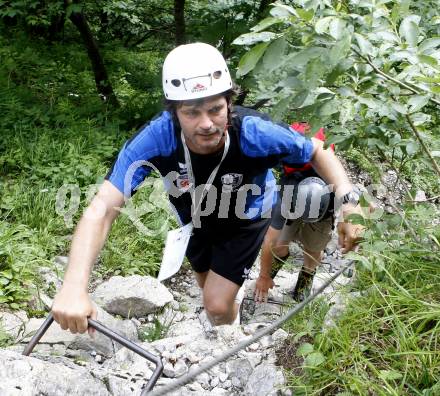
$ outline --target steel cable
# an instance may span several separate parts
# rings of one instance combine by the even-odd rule
[[[191,369],[190,372],[170,383],[152,391],[149,395],[154,396],[164,395],[179,388],[188,383],[202,373],[209,370],[216,365],[234,355],[241,350],[254,343],[261,338],[271,333],[285,322],[301,311],[305,306],[311,302],[317,297],[347,269],[353,264],[353,261],[349,261],[346,265],[341,267],[336,273],[325,282],[312,294],[303,301],[292,308],[283,316],[267,327],[258,332],[248,339],[242,341],[234,347],[218,356],[194,369]]]

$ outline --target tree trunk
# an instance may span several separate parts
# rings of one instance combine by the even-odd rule
[[[186,43],[185,30],[185,21],[184,12],[185,0],[174,0],[174,10],[175,32],[175,40],[176,46]]]
[[[85,45],[92,67],[93,72],[95,77],[95,81],[98,93],[103,101],[107,102],[112,106],[119,107],[119,104],[113,90],[101,55],[96,41],[94,37],[83,12],[71,12],[70,19],[79,31]]]

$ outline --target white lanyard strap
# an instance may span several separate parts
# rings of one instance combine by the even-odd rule
[[[211,187],[214,180],[220,167],[226,156],[228,152],[230,144],[230,140],[229,135],[226,130],[226,135],[224,148],[222,157],[219,163],[214,169],[210,175],[206,183],[203,188],[200,200],[196,207],[195,186],[195,179],[192,166],[189,150],[186,144],[185,139],[183,132],[181,132],[181,138],[184,150],[185,160],[188,174],[188,178],[190,183],[190,190],[192,198],[193,206],[195,208],[194,213],[197,213],[202,202]]]

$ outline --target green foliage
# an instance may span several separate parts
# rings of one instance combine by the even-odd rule
[[[49,286],[40,284],[38,267],[50,266],[53,256],[67,254],[73,226],[78,220],[96,187],[103,179],[122,144],[134,131],[121,131],[123,127],[143,124],[156,112],[159,102],[158,87],[160,83],[154,75],[158,74],[160,58],[156,53],[129,53],[123,48],[112,49],[111,73],[119,80],[114,84],[122,105],[119,113],[110,114],[96,95],[87,57],[82,47],[72,42],[67,46],[55,43],[50,46],[40,41],[27,38],[25,34],[19,34],[13,39],[5,32],[0,38],[2,45],[0,51],[0,91],[2,95],[0,129],[0,271],[1,275],[0,302],[14,309],[25,308],[33,315],[41,308],[29,303],[38,300],[39,288],[53,295],[53,290],[45,290]],[[153,235],[143,236],[127,215],[121,215],[115,225],[100,260],[98,271],[107,277],[115,273],[123,275],[138,273],[155,275],[160,261],[164,230]],[[170,216],[162,207],[140,213],[141,221],[152,230],[160,231],[158,224],[167,225]],[[68,208],[75,199],[68,194],[64,207],[56,206],[58,189],[65,184],[77,185],[79,201],[70,214]],[[135,197],[131,206],[136,209],[143,202],[150,202],[151,189],[147,189]],[[163,202],[155,196],[154,202]]]
[[[26,307],[28,301],[31,296],[31,289],[37,277],[37,268],[45,263],[45,256],[43,251],[37,242],[37,236],[35,231],[23,225],[13,225],[0,220],[0,304],[7,303],[11,309],[17,309]]]
[[[157,316],[155,316],[152,323],[141,326],[138,331],[138,335],[140,340],[144,342],[152,342],[161,339],[165,338],[173,322],[174,316],[167,320],[162,323]]]
[[[238,37],[233,43],[247,47],[259,42],[243,56],[239,64],[238,75],[247,75],[246,85],[254,88],[257,100],[265,98],[270,99],[273,117],[310,121],[315,132],[322,125],[328,126],[330,136],[329,143],[336,143],[343,150],[353,147],[366,155],[366,161],[376,159],[404,172],[407,165],[418,173],[409,176],[411,181],[415,181],[421,176],[429,178],[433,171],[433,164],[417,140],[407,118],[412,120],[432,154],[439,150],[438,106],[440,106],[438,72],[440,68],[440,25],[428,5],[422,7],[415,2],[384,1],[379,3],[368,0],[348,4],[336,2],[294,1],[295,6],[288,6],[280,2],[274,3],[270,16],[253,27],[251,32]],[[434,195],[439,193],[439,183],[426,183],[425,187]]]
[[[382,394],[436,394],[440,377],[440,354],[438,346],[440,303],[440,292],[437,286],[440,281],[438,257],[440,226],[432,223],[432,218],[438,218],[438,209],[433,205],[424,204],[405,208],[405,220],[397,214],[387,214],[378,219],[368,221],[368,231],[362,244],[362,254],[350,254],[358,262],[356,281],[349,291],[361,293],[358,297],[351,299],[346,310],[339,318],[334,318],[337,325],[322,333],[322,327],[328,307],[322,300],[313,303],[287,325],[287,329],[295,335],[293,343],[306,335],[313,340],[298,346],[297,355],[306,357],[300,370],[289,376],[289,384],[296,394],[310,394],[320,390],[328,394],[339,394],[344,391],[353,394],[367,394],[371,392]],[[412,235],[411,229],[418,236],[416,241]]]
[[[0,324],[0,348],[5,348],[11,345],[12,345],[13,341],[11,336],[6,332]]]

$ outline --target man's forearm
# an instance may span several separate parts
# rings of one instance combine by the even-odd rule
[[[70,285],[87,290],[88,281],[92,267],[104,244],[113,222],[119,213],[118,208],[123,205],[124,201],[122,194],[117,191],[110,183],[104,182],[100,190],[84,213],[75,231],[69,256],[69,264],[64,277],[64,285]]]
[[[330,150],[324,150],[322,142],[316,139],[312,139],[315,147],[312,160],[311,162],[314,169],[328,184],[333,185],[335,194],[337,198],[340,198],[352,189],[352,185],[348,177],[346,172],[341,163],[334,153]]]
[[[93,220],[83,217],[79,223],[73,237],[72,244],[69,256],[69,263],[64,278],[64,285],[73,286],[87,290],[88,282],[91,270],[96,259],[105,242],[110,226],[106,224],[105,219]]]
[[[269,277],[271,273],[272,269],[273,256],[272,253],[270,243],[266,242],[263,243],[260,261],[260,276],[265,276]]]

